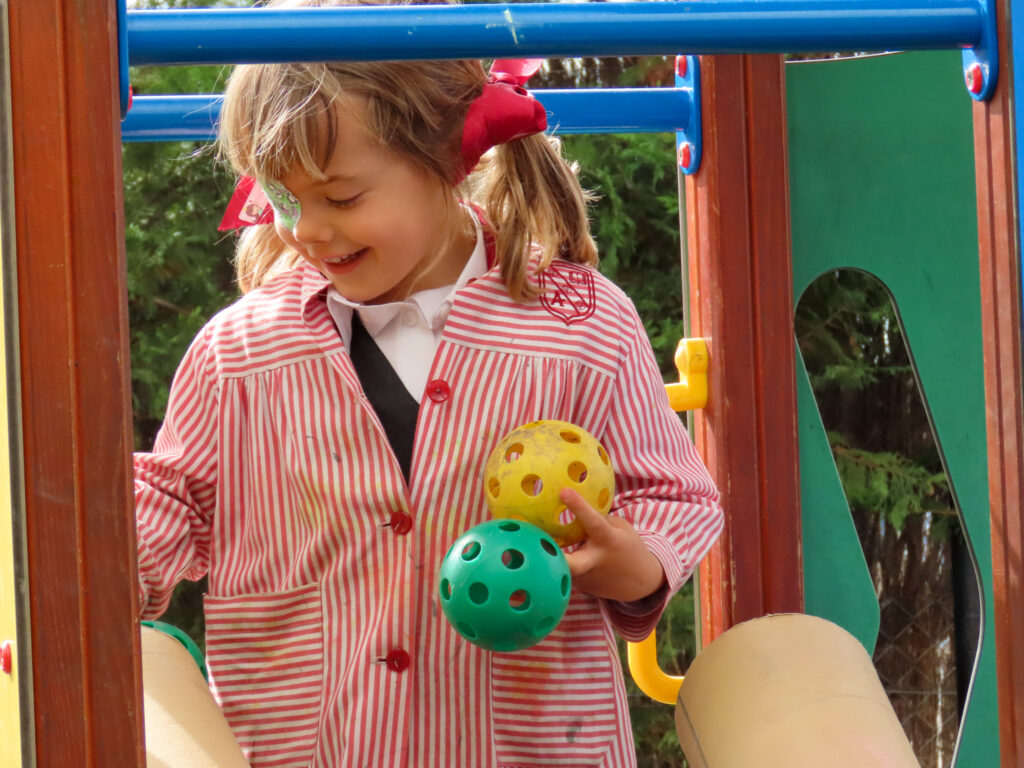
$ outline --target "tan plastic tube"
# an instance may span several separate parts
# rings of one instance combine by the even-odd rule
[[[174,638],[148,627],[142,627],[142,656],[147,768],[248,768],[248,764],[196,663],[186,649]]]
[[[680,687],[675,719],[679,741],[692,768],[920,768],[864,647],[849,633],[828,621],[806,615],[784,614],[760,618],[733,627],[701,652],[690,667]]]

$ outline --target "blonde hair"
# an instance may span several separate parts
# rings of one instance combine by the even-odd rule
[[[538,294],[528,272],[534,245],[540,249],[535,271],[543,271],[555,257],[595,266],[598,256],[587,218],[588,193],[581,188],[575,169],[563,159],[559,141],[542,133],[508,142],[487,153],[470,177],[460,184],[462,128],[469,105],[481,93],[488,76],[479,61],[342,62],[244,65],[235,68],[228,81],[221,117],[219,153],[237,173],[263,180],[279,180],[297,169],[321,179],[335,142],[337,111],[332,107],[354,96],[366,101],[363,129],[372,143],[417,167],[483,209],[494,232],[496,257],[508,292],[518,302]],[[242,292],[253,290],[275,274],[296,265],[302,258],[278,237],[273,227],[258,226],[245,229],[236,249],[236,274]],[[267,5],[275,7],[349,5],[348,0],[277,0]],[[395,5],[393,0],[358,4]]]

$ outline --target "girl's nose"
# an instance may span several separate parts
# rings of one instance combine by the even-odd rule
[[[298,241],[304,244],[314,244],[327,242],[332,238],[333,232],[325,217],[313,215],[310,211],[303,210],[298,216],[292,231],[293,237]]]

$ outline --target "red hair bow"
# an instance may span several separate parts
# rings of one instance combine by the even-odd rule
[[[543,106],[525,88],[526,81],[541,67],[543,59],[508,59],[494,61],[490,71],[490,78],[479,97],[475,99],[468,109],[464,125],[461,148],[463,164],[462,179],[470,173],[487,150],[500,144],[544,131],[547,127],[547,115]]]
[[[218,231],[223,231],[242,228],[255,225],[274,223],[273,210],[261,186],[253,179],[247,176],[242,176],[238,182],[227,208],[218,227]]]

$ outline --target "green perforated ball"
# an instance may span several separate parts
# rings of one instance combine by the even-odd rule
[[[532,524],[514,520],[497,519],[472,527],[452,545],[441,566],[439,589],[441,606],[446,617],[459,634],[470,642],[488,650],[508,652],[530,647],[541,641],[560,621],[568,605],[571,583],[568,564],[564,555],[551,536]]]

